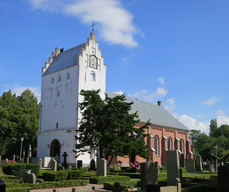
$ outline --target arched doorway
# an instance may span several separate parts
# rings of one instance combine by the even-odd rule
[[[50,157],[55,157],[57,154],[60,158],[60,144],[59,140],[55,139],[54,139],[51,144],[50,151]]]

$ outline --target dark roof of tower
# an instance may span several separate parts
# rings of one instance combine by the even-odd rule
[[[189,131],[189,129],[180,122],[172,115],[165,109],[161,106],[151,103],[139,100],[134,98],[128,97],[126,97],[126,102],[133,102],[132,108],[130,112],[134,114],[137,110],[138,111],[138,115],[140,120],[140,122],[147,122],[150,118],[150,123],[153,125],[166,128],[172,129],[176,129],[185,131]],[[106,91],[106,93],[110,98],[114,97],[119,94],[117,94],[112,92]]]
[[[83,47],[84,49],[85,43],[82,44],[60,53],[56,56],[54,57],[52,62],[50,66],[48,68],[43,75],[45,75],[59,71],[73,66],[76,65],[77,65],[77,59],[79,52],[80,54]]]

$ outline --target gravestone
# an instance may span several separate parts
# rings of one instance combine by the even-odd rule
[[[55,159],[52,159],[51,162],[51,170],[56,171],[57,171],[57,163]]]
[[[17,156],[13,155],[13,161],[15,161],[15,157]]]
[[[59,162],[60,164],[60,158],[57,153],[55,157],[54,157],[58,164]]]
[[[97,162],[97,176],[105,176],[106,178],[107,174],[107,161],[105,159],[101,158],[102,159],[98,159]]]
[[[151,184],[158,184],[157,180],[157,176],[158,168],[157,163],[154,163],[150,161],[145,162],[141,163],[140,164],[140,173],[141,185],[141,189],[144,190],[146,189],[146,185]]]
[[[147,184],[146,186],[146,190],[144,191],[149,192],[153,192],[151,191],[156,192],[160,192],[161,190],[160,189],[160,185],[154,184]]]
[[[52,157],[44,157],[43,160],[43,167],[51,167],[51,163]]]
[[[77,160],[77,166],[79,170],[82,166],[83,162],[82,160],[81,160]]]
[[[210,164],[209,167],[209,172],[214,172],[215,171],[214,166],[214,164]]]
[[[28,156],[27,159],[26,163],[29,164],[30,162],[30,158]]]
[[[90,162],[90,170],[95,170],[95,160],[93,158]]]
[[[185,159],[184,154],[181,154],[180,157],[180,167],[185,167]]]
[[[229,166],[219,166],[218,169],[218,190],[221,192],[228,192],[229,190]]]
[[[35,174],[28,171],[24,173],[23,178],[24,183],[36,183],[36,175]]]
[[[63,167],[64,166],[66,170],[68,168],[67,159],[68,154],[65,152],[64,153],[62,156],[64,157]]]
[[[5,192],[6,190],[6,185],[0,178],[0,190],[1,192]]]
[[[41,171],[42,168],[42,159],[40,157],[38,160],[38,164],[40,168]]]
[[[121,192],[120,183],[119,182],[115,182],[114,185],[114,189],[113,187],[112,192]]]
[[[196,167],[196,171],[202,172],[203,171],[202,166],[201,157],[202,156],[198,155],[196,157],[195,163]]]
[[[23,177],[24,173],[26,172],[31,173],[31,170],[29,169],[20,169],[19,172],[19,177]]]
[[[195,161],[192,159],[185,159],[185,167],[189,173],[195,173]]]
[[[58,171],[66,169],[61,165],[63,164],[59,164],[57,168]]]
[[[165,160],[164,163],[164,169],[167,170],[167,160]]]
[[[174,183],[176,178],[180,178],[179,168],[180,170],[179,163],[179,157],[178,150],[171,150],[167,151],[167,185],[175,185],[175,183]]]

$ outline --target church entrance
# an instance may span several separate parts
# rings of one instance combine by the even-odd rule
[[[56,139],[54,139],[51,144],[50,151],[50,157],[55,157],[57,154],[60,158],[60,142]]]

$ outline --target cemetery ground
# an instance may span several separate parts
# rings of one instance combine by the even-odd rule
[[[104,189],[108,190],[112,190],[113,186],[115,182],[119,182],[122,190],[127,189],[131,190],[133,189],[140,189],[140,172],[135,173],[129,172],[131,170],[127,170],[107,171],[107,177],[101,176],[96,176],[96,171],[92,171],[87,168],[80,167],[80,169],[64,170],[59,171],[43,170],[39,170],[36,177],[36,183],[21,183],[22,178],[14,175],[8,175],[3,173],[3,169],[0,167],[0,178],[6,185],[6,192],[27,192],[33,189],[56,189],[62,187],[75,187],[77,192],[77,186],[86,186],[90,183],[91,184],[103,184]],[[207,189],[206,191],[217,191],[218,182],[217,179],[217,172],[211,172],[207,171],[192,173],[188,173],[186,169],[182,168],[182,185],[181,192],[198,191],[205,191],[201,186],[207,186],[211,185],[211,190]],[[159,173],[160,172],[157,176],[158,184],[162,186],[166,186],[167,176],[167,170],[164,170],[164,168],[160,168]],[[13,173],[18,174],[18,170]],[[201,187],[197,188],[192,186],[199,186]]]

